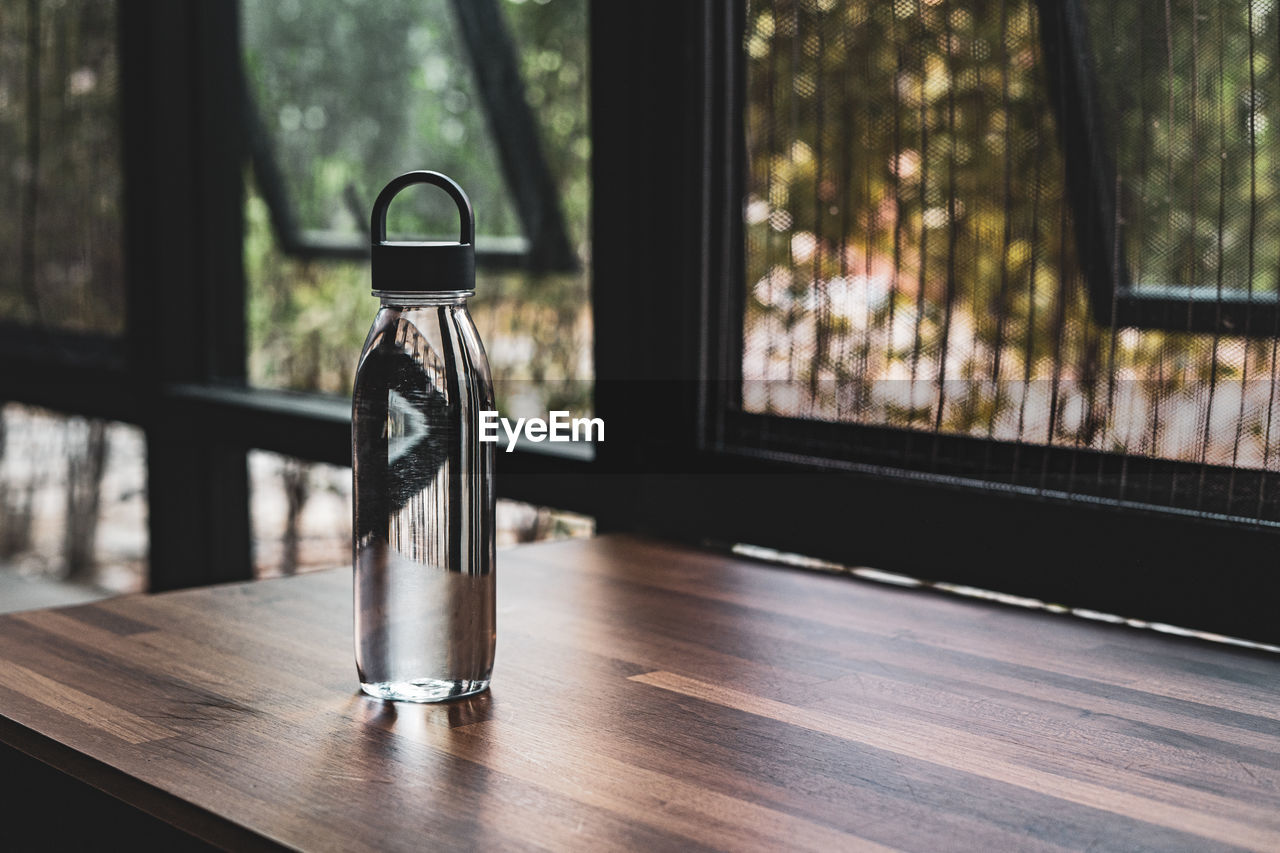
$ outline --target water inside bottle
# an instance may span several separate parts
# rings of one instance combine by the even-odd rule
[[[478,443],[478,409],[492,405],[487,372],[474,371],[479,344],[464,308],[383,309],[370,334],[357,376],[353,425],[356,506],[355,577],[357,663],[363,690],[380,698],[432,701],[470,694],[487,688],[494,655],[495,578],[493,573],[491,446]]]
[[[424,565],[374,543],[362,547],[357,572],[360,605],[356,616],[362,685],[366,692],[385,698],[437,699],[473,693],[487,685],[493,653],[494,577],[469,575],[438,566]],[[462,638],[490,638],[484,643]]]

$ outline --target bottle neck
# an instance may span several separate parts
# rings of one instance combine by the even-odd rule
[[[467,299],[474,294],[474,290],[412,292],[406,291],[385,291],[373,290],[372,295],[380,299],[382,307],[410,308],[419,307],[434,307],[456,305],[465,305]]]

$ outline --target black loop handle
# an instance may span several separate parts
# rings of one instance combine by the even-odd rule
[[[458,184],[446,175],[434,171],[420,170],[406,173],[391,180],[378,195],[373,206],[371,221],[371,240],[374,245],[384,244],[386,240],[386,220],[387,208],[394,197],[403,189],[414,184],[429,184],[443,189],[456,204],[460,217],[460,244],[473,246],[475,234],[474,219],[471,204],[466,194]]]

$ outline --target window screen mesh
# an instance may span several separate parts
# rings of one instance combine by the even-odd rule
[[[1217,288],[1274,297],[1280,257],[1280,198],[1274,176],[1277,128],[1268,124],[1280,118],[1280,76],[1273,67],[1279,37],[1273,0],[1210,2],[1203,0],[1130,0],[1118,3],[1076,0],[1069,6],[1080,27],[1079,50],[1087,51],[1102,140],[1114,165],[1125,263],[1135,284],[1151,287],[1196,287],[1216,294]]]
[[[0,322],[14,322],[34,327],[118,334],[124,331],[125,300],[122,216],[122,176],[116,3],[99,0],[41,1],[0,3],[0,260]]]
[[[743,408],[748,412],[897,429],[936,439],[923,464],[899,454],[898,464],[960,470],[987,479],[1266,520],[1280,520],[1271,473],[1280,465],[1276,444],[1277,348],[1270,321],[1243,334],[1206,334],[1114,327],[1092,309],[1088,288],[1100,285],[1082,267],[1068,174],[1119,188],[1116,205],[1087,209],[1088,216],[1108,216],[1117,254],[1104,303],[1124,285],[1162,288],[1180,299],[1216,299],[1233,289],[1261,301],[1273,298],[1280,259],[1280,215],[1272,164],[1280,123],[1280,23],[1274,3],[1143,0],[1071,3],[1084,35],[1073,42],[1090,73],[1105,174],[1084,178],[1070,169],[1058,125],[1065,95],[1053,86],[1037,4],[1020,0],[776,0],[751,0],[745,22],[747,180]],[[1058,448],[1069,461],[1028,470],[1028,456],[1007,448]],[[955,435],[984,441],[942,443]]]

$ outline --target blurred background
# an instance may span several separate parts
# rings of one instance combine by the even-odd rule
[[[1197,620],[1205,580],[1191,565],[1232,566],[1239,586],[1214,584],[1224,625],[1272,578],[1267,557],[1280,527],[1280,182],[1280,8],[1271,0],[715,0],[636,7],[584,0],[181,0],[0,0],[0,365],[0,577],[88,594],[276,575],[346,563],[350,531],[345,398],[375,305],[368,292],[366,211],[389,176],[425,166],[451,174],[469,191],[477,214],[478,283],[472,310],[494,367],[499,407],[513,417],[561,409],[608,418],[611,443],[559,455],[528,446],[499,460],[503,544],[629,528],[721,547],[758,545],[1059,600],[1076,597]],[[445,198],[422,191],[397,200],[388,224],[398,236],[451,236],[456,215]]]

